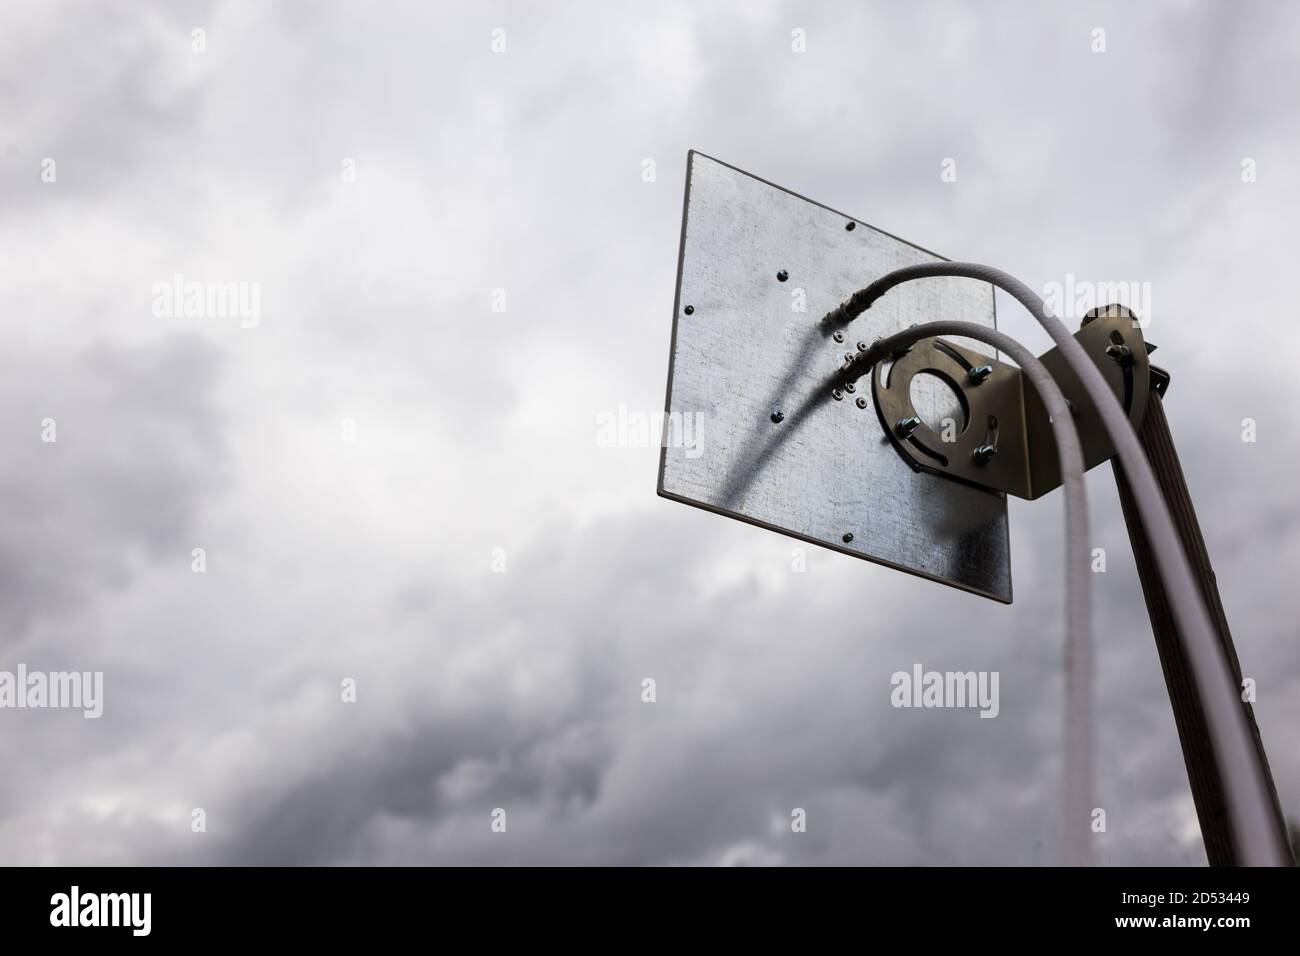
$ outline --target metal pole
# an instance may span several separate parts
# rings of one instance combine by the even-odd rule
[[[1114,474],[1165,679],[1209,863],[1213,866],[1241,865],[1242,855],[1233,840],[1224,785],[1219,773],[1206,714],[1164,585],[1158,571],[1154,551],[1145,531],[1132,492],[1118,458],[1113,463]],[[1138,437],[1172,517],[1237,684],[1241,687],[1242,674],[1208,555],[1163,408],[1160,390],[1152,388]],[[1286,860],[1293,861],[1280,804],[1251,704],[1241,701],[1272,803],[1276,840]]]

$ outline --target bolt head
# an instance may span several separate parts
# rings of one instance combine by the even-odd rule
[[[832,389],[832,395],[835,401],[839,401],[843,399],[843,392],[838,388]]]
[[[867,402],[866,398],[861,396],[856,399],[856,404],[859,409],[865,409],[867,406]]]
[[[842,540],[845,544],[850,543],[854,540],[854,535],[851,533],[846,533],[842,536]]]
[[[856,391],[856,386],[854,382],[846,382],[843,387],[846,392],[852,393]]]
[[[835,342],[839,343],[844,341],[844,337],[843,332],[837,331],[833,333],[833,338]]]
[[[781,410],[772,411],[770,418],[773,423],[779,423],[783,421],[784,415]]]
[[[776,277],[778,281],[783,282],[787,281],[788,277],[788,272],[783,269],[777,273]]]
[[[895,432],[899,438],[905,439],[915,432],[921,423],[920,417],[912,417],[901,419],[895,424]]]
[[[850,220],[845,227],[846,231],[852,231],[855,229],[856,223]]]
[[[695,311],[693,306],[687,305],[684,309],[685,315],[692,315]]]

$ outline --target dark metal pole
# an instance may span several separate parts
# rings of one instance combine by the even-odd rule
[[[1212,866],[1240,865],[1240,856],[1232,838],[1223,783],[1218,772],[1207,718],[1176,628],[1174,616],[1127,480],[1117,458],[1112,466],[1173,711],[1208,860]],[[1150,389],[1147,411],[1137,434],[1170,510],[1239,688],[1242,682],[1242,673],[1207,552],[1163,408],[1162,387]],[[1286,859],[1293,860],[1280,804],[1251,704],[1242,702],[1272,800],[1278,840]]]

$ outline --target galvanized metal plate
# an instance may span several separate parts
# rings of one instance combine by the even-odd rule
[[[966,279],[935,279],[901,285],[846,328],[842,343],[819,320],[852,292],[897,267],[943,258],[693,150],[689,155],[659,494],[849,554],[1008,603],[1012,598],[1006,496],[912,469],[901,457],[882,430],[866,381],[837,400],[832,393],[841,363],[858,343],[943,316],[995,326],[992,287]]]

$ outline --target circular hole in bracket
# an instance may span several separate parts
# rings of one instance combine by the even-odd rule
[[[950,435],[955,438],[966,430],[970,420],[969,406],[961,389],[945,374],[932,369],[915,372],[909,383],[909,396],[916,415],[931,429],[941,435]]]

